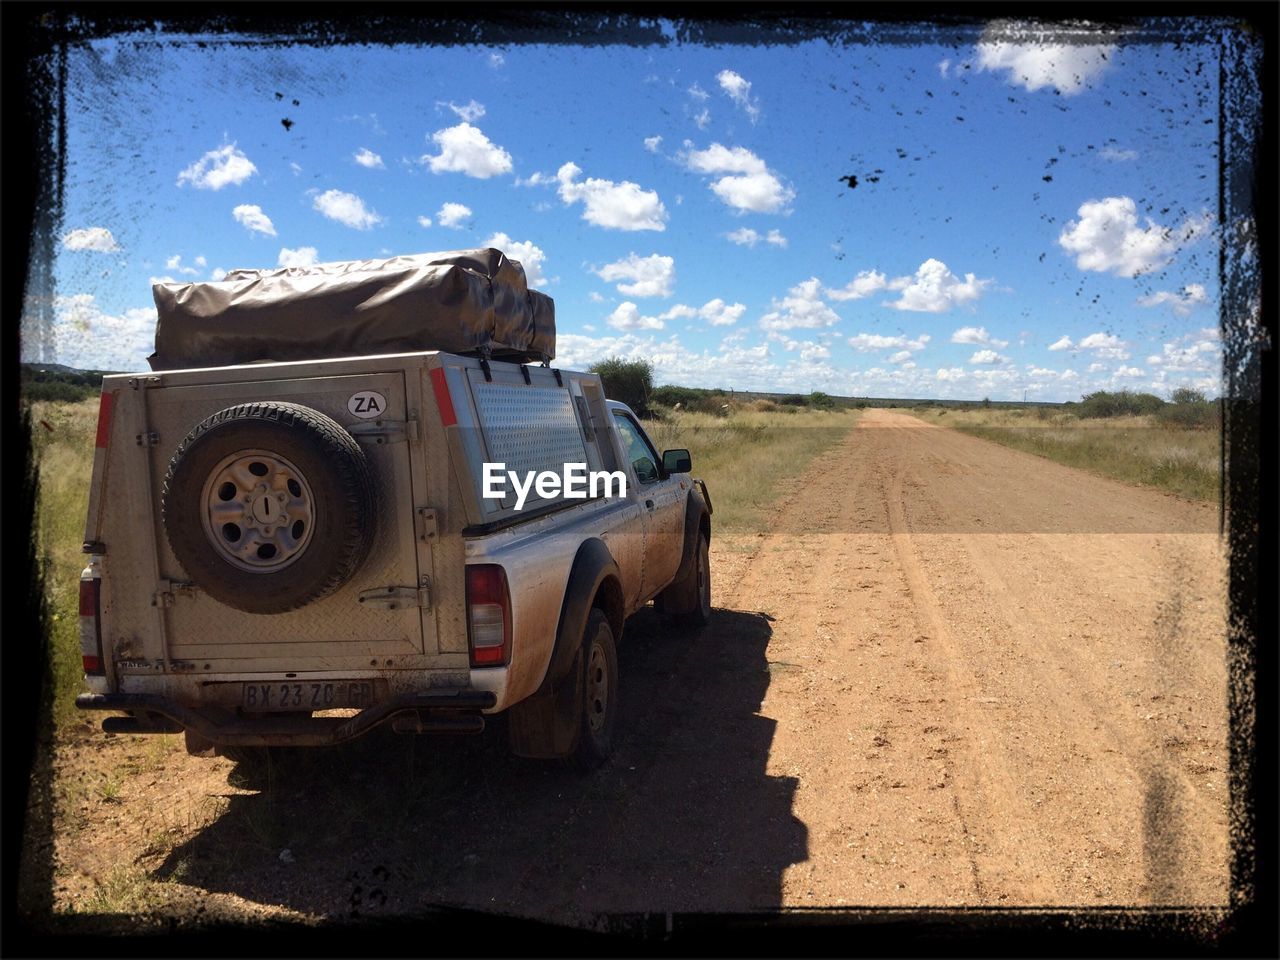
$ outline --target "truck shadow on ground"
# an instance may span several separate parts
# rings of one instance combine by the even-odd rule
[[[757,713],[769,682],[766,650],[772,631],[764,615],[719,609],[701,633],[678,631],[648,607],[629,620],[619,650],[621,711],[614,756],[605,768],[584,777],[554,763],[510,756],[502,717],[477,737],[418,738],[378,732],[341,748],[292,752],[269,762],[255,794],[230,795],[225,810],[213,823],[171,851],[153,874],[203,889],[332,918],[411,916],[440,906],[456,906],[564,923],[590,923],[597,913],[771,910],[780,905],[782,871],[807,857],[807,830],[791,811],[797,781],[766,772],[775,722]]]

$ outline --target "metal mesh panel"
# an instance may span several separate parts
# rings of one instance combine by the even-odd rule
[[[560,475],[566,463],[586,463],[588,458],[569,391],[492,383],[475,384],[474,395],[489,452],[494,462],[504,462],[507,470],[520,473],[550,471]]]

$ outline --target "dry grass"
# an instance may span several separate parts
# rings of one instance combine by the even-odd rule
[[[754,408],[758,401],[721,416],[691,411],[672,412],[663,420],[648,420],[644,427],[660,450],[683,447],[691,451],[694,476],[705,480],[714,505],[713,525],[720,531],[735,532],[763,529],[775,508],[779,482],[799,475],[814,457],[840,440],[855,423],[859,415],[853,411],[822,412],[802,409]]]
[[[32,405],[33,441],[40,471],[37,535],[45,566],[46,595],[49,600],[55,724],[63,724],[75,715],[73,701],[83,682],[78,629],[78,601],[79,577],[86,561],[80,549],[83,540],[94,451],[98,401],[94,399],[75,403],[39,402]]]
[[[1162,489],[1188,498],[1213,501],[1218,498],[1221,481],[1220,435],[1217,429],[1199,429],[1162,425],[1154,416],[1129,416],[1105,418],[1083,418],[1045,408],[977,409],[914,408],[911,412],[928,422],[949,427],[1068,465],[1129,483]]]

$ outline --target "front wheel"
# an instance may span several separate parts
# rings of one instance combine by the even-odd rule
[[[660,596],[660,609],[681,624],[698,630],[709,623],[711,612],[711,584],[709,558],[709,546],[707,537],[705,533],[699,535],[692,564],[687,574],[680,580],[668,587]]]
[[[616,647],[611,627],[604,613],[598,609],[592,609],[586,627],[580,656],[582,689],[575,746],[565,759],[569,766],[583,773],[597,769],[606,762],[611,752],[613,735],[618,709],[618,671]]]

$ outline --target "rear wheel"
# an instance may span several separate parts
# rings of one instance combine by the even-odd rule
[[[582,693],[578,718],[578,730],[575,746],[565,760],[571,767],[582,772],[589,772],[602,766],[611,754],[613,734],[618,710],[618,670],[616,648],[612,630],[604,613],[597,608],[593,608],[587,622],[580,656],[581,662]]]

